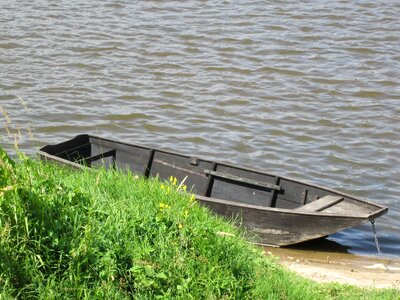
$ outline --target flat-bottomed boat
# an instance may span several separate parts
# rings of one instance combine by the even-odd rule
[[[38,153],[41,158],[79,168],[104,166],[110,168],[128,169],[132,172],[148,177],[157,177],[161,180],[168,180],[172,175],[180,181],[185,180],[185,184],[190,191],[196,195],[197,200],[216,214],[231,218],[254,234],[253,242],[275,246],[284,246],[327,236],[341,230],[371,221],[387,212],[386,207],[331,189],[268,173],[261,170],[256,170],[221,162],[216,162],[205,159],[144,146],[125,143],[85,134],[55,145],[48,145],[41,148]]]

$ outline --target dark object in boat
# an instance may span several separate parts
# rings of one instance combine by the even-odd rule
[[[224,163],[215,162],[199,158],[151,148],[114,141],[89,135],[79,135],[72,139],[56,145],[48,145],[40,149],[39,154],[42,159],[51,160],[77,168],[101,166],[127,168],[133,172],[147,176],[157,176],[161,179],[169,179],[171,175],[181,181],[186,177],[185,184],[195,194],[199,202],[217,214],[238,220],[244,226],[254,233],[254,242],[267,245],[284,246],[330,235],[338,231],[370,221],[386,213],[388,209],[383,206],[356,198],[338,191],[259,171]]]

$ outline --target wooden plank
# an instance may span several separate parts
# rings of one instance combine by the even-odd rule
[[[148,178],[150,174],[151,168],[153,162],[155,150],[153,149],[151,149],[149,155],[146,165],[146,167],[144,173],[144,177]]]
[[[215,198],[204,197],[196,195],[198,201],[216,214],[226,217],[231,220],[236,220],[237,224],[246,228],[255,234],[253,241],[263,244],[279,246],[283,246],[321,237],[326,236],[340,230],[360,224],[368,220],[368,215],[360,215],[356,216],[344,215],[329,215],[300,212],[293,210],[269,208],[254,205],[242,204]]]
[[[236,176],[229,174],[208,170],[204,170],[204,173],[213,176],[230,180],[238,182],[240,182],[256,186],[268,188],[268,189],[280,191],[281,187],[277,185],[248,179]]]
[[[308,189],[305,189],[303,193],[303,196],[302,205],[305,205],[307,201],[308,191]]]
[[[281,200],[286,201],[293,202],[295,205],[295,207],[299,207],[303,205],[304,195],[303,193],[305,188],[309,188],[302,184],[294,182],[291,181],[281,177],[279,184],[282,188],[282,192],[278,193],[276,201],[277,203],[281,201]],[[325,195],[329,193],[322,194],[320,190],[319,194]],[[309,203],[311,201],[308,196]],[[307,194],[309,195],[310,193]]]
[[[211,192],[209,196],[213,198],[218,198],[239,203],[256,205],[264,207],[267,207],[269,203],[267,201],[270,197],[272,190],[261,187],[254,185],[245,184],[212,176],[208,176],[212,179],[212,187]]]
[[[212,189],[213,185],[213,177],[211,176],[209,176],[207,181],[205,190],[204,191],[203,196],[209,197],[211,194]],[[213,162],[211,170],[214,171],[216,170],[217,164]]]
[[[79,151],[80,150],[86,148],[90,148],[91,143],[84,143],[71,148],[69,148],[55,154],[52,155],[62,157],[68,157],[69,154],[77,151],[78,153]]]
[[[116,152],[116,150],[112,149],[114,150],[112,150],[95,155],[85,158],[82,161],[85,163],[83,164],[88,164],[90,166],[91,163],[97,160],[107,157],[111,156],[115,156]]]
[[[146,169],[148,165],[150,153],[150,150],[139,147],[132,147],[128,152],[118,149],[116,149],[115,163],[116,167],[122,170],[130,170],[133,174],[137,174],[146,175]],[[100,148],[104,148],[103,144]]]
[[[59,153],[69,151],[75,147],[79,146],[83,144],[88,144],[89,142],[89,137],[86,135],[79,135],[74,138],[58,144],[54,145],[48,145],[41,148],[41,151],[49,154],[55,156],[59,156]],[[89,143],[88,148],[90,148],[90,144]]]
[[[272,207],[283,209],[295,209],[299,207],[300,206],[296,203],[291,201],[284,200],[286,199],[277,198],[276,203],[275,201],[275,206]]]
[[[208,178],[203,172],[206,169],[213,168],[212,163],[204,160],[198,159],[197,161],[197,165],[192,165],[192,158],[179,155],[175,155],[170,153],[162,152],[156,150],[154,154],[152,165],[151,164],[150,176],[158,176],[159,179],[164,180],[168,180],[171,176],[175,176],[180,181],[186,178],[185,183],[188,191],[192,189],[192,192],[202,194],[206,189]]]
[[[270,197],[269,198],[267,202],[267,206],[274,207],[276,206],[277,194],[277,190],[273,190]],[[274,184],[278,186],[279,184],[280,179],[277,175],[275,178]]]
[[[343,197],[339,196],[328,195],[324,197],[309,203],[300,207],[294,210],[301,212],[317,212],[321,211],[338,203],[344,199]]]

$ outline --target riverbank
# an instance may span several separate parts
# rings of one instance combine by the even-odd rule
[[[335,284],[321,284],[301,277],[281,267],[275,258],[265,256],[261,249],[245,242],[244,233],[199,206],[190,194],[182,193],[187,188],[172,177],[169,182],[160,182],[156,179],[146,180],[135,175],[118,171],[95,170],[77,171],[29,159],[22,155],[16,164],[0,149],[0,298],[10,298],[57,299],[62,298],[153,299],[361,299],[396,299],[400,297],[400,291],[393,289],[378,290]]]
[[[265,247],[264,250],[267,255],[272,255],[278,258],[279,263],[286,268],[301,275],[302,276],[321,283],[329,283],[334,282],[344,284],[349,284],[361,287],[390,288],[395,288],[400,289],[400,259],[396,259],[380,257],[361,256],[345,253],[304,250],[289,248],[277,248]]]

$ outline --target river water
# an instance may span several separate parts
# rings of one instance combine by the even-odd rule
[[[16,135],[20,149],[32,154],[42,145],[61,141],[80,133],[90,133],[131,143],[139,143],[244,165],[330,187],[372,200],[389,207],[389,213],[377,220],[377,231],[384,256],[400,257],[400,21],[400,1],[110,1],[13,1],[7,0],[0,3],[0,110],[2,145],[11,150]],[[329,238],[343,246],[351,253],[377,255],[370,223],[334,235]]]

